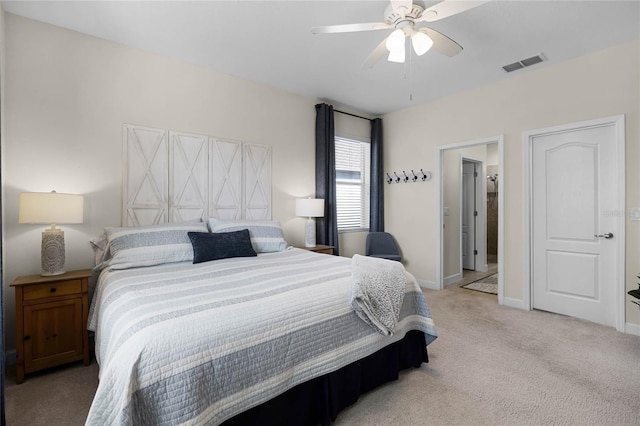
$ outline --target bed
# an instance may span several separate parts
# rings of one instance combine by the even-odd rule
[[[287,248],[276,251],[259,251],[248,257],[228,257],[194,264],[192,259],[140,265],[107,267],[100,274],[92,302],[88,328],[96,333],[96,359],[100,366],[100,382],[87,419],[89,425],[120,424],[134,425],[221,424],[274,424],[328,424],[343,407],[354,402],[358,395],[397,376],[399,370],[427,361],[426,345],[436,338],[436,331],[423,295],[414,278],[407,272],[399,318],[392,335],[386,337],[359,318],[351,307],[352,259]],[[138,250],[148,264],[150,250],[146,243],[126,250]],[[167,253],[164,242],[159,252]],[[253,246],[260,239],[252,238]]]

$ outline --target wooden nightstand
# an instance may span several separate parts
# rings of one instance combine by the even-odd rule
[[[319,253],[328,254],[333,255],[333,246],[321,245],[317,245],[314,247],[296,247],[302,249]]]
[[[88,309],[88,280],[91,275],[91,269],[67,272],[56,276],[29,275],[16,278],[10,286],[15,287],[16,304],[17,374],[17,384],[23,383],[25,374],[74,361],[83,360],[85,365],[90,365],[87,325]]]

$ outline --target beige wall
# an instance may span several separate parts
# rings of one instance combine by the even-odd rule
[[[627,209],[640,206],[640,192],[638,186],[640,171],[636,164],[640,155],[639,128],[640,89],[639,85],[640,43],[635,41],[559,64],[514,74],[506,80],[384,116],[385,130],[385,170],[416,167],[434,171],[436,165],[435,150],[437,146],[480,139],[504,134],[505,152],[504,176],[500,177],[501,190],[505,193],[505,298],[515,301],[522,300],[523,262],[522,135],[523,131],[622,114],[626,115],[626,135]],[[436,180],[424,185],[400,185],[386,188],[385,197],[386,228],[395,235],[404,249],[407,269],[420,279],[434,282],[436,270],[434,251],[437,247],[436,230],[437,216]],[[640,222],[631,222],[627,214],[626,290],[637,288],[635,276],[640,272]],[[630,324],[640,325],[640,311],[627,297],[626,321]]]
[[[488,144],[487,147],[487,165],[489,166],[494,165],[498,165],[499,161],[498,156],[498,146],[497,142],[492,144]]]
[[[303,244],[304,219],[294,217],[294,199],[314,193],[314,143],[315,101],[258,84],[16,16],[6,13],[6,125],[4,181],[4,222],[5,254],[4,261],[5,317],[7,321],[7,347],[13,347],[14,290],[7,287],[18,275],[39,273],[41,232],[46,226],[18,224],[18,193],[25,191],[56,191],[84,194],[87,200],[83,225],[63,225],[66,239],[67,269],[93,267],[93,256],[88,240],[100,234],[105,226],[121,224],[122,124],[126,123],[170,129],[271,145],[273,149],[273,218],[282,222],[286,238],[290,244]]]

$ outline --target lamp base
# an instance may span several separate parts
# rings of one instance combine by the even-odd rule
[[[42,232],[41,260],[42,276],[52,276],[64,274],[65,252],[64,232],[58,229],[49,229]]]
[[[305,224],[305,247],[316,247],[316,230],[315,221],[313,218],[309,218]]]

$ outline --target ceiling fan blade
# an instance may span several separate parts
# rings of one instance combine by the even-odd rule
[[[415,21],[418,22],[433,22],[456,14],[461,13],[486,3],[491,0],[477,0],[473,1],[459,0],[445,0],[424,10],[420,18]]]
[[[353,24],[337,25],[317,27],[313,27],[310,31],[314,34],[342,33],[351,32],[378,30],[388,29],[392,27],[384,22],[379,22],[375,23],[363,23]]]
[[[392,9],[395,13],[398,13],[404,16],[412,10],[413,2],[412,0],[390,0],[390,2]]]
[[[422,32],[429,36],[433,42],[432,49],[446,56],[452,57],[460,53],[464,49],[460,45],[453,40],[441,33],[437,31],[430,28],[420,28],[418,31]]]
[[[369,55],[366,59],[362,66],[362,67],[366,69],[370,69],[381,59],[388,53],[386,46],[386,42],[387,38],[385,37],[382,41]]]

